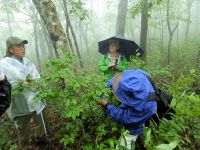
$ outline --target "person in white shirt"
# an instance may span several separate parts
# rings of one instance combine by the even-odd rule
[[[8,110],[8,115],[10,119],[16,122],[18,130],[19,140],[19,148],[22,149],[28,149],[30,146],[30,142],[31,122],[32,118],[34,122],[37,126],[36,131],[36,138],[40,140],[44,139],[45,135],[47,135],[46,128],[42,112],[45,107],[44,103],[41,101],[35,101],[33,100],[36,94],[36,92],[32,91],[29,89],[24,88],[22,92],[20,93],[21,94],[13,95],[11,103],[11,105]],[[35,66],[30,60],[24,57],[25,55],[25,46],[28,42],[27,40],[23,40],[17,37],[9,37],[6,42],[7,49],[6,53],[6,57],[0,60],[0,66],[4,72],[8,80],[11,84],[13,89],[17,88],[16,84],[20,82],[18,82],[19,80],[22,85],[21,86],[29,84],[27,77],[31,78],[31,80],[36,80],[40,78],[40,75]]]

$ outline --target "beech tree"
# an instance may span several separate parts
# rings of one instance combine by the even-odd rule
[[[69,51],[70,49],[68,45],[67,39],[63,28],[59,19],[57,11],[55,6],[51,0],[32,0],[39,14],[45,25],[46,26],[52,42],[53,46],[54,47],[56,56],[59,57],[59,56],[61,52],[60,50],[64,48],[65,50]]]

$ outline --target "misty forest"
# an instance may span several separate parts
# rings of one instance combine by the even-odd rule
[[[157,125],[152,119],[147,126],[144,127],[142,149],[153,150],[180,150],[184,149],[189,150],[195,150],[200,149],[200,37],[200,0],[0,0],[0,59],[5,58],[7,49],[6,40],[10,37],[18,37],[29,42],[24,45],[25,53],[25,57],[29,59],[36,67],[40,75],[40,79],[32,81],[28,75],[27,78],[28,84],[20,84],[23,82],[17,81],[12,89],[12,97],[24,92],[26,88],[33,90],[36,94],[33,100],[35,102],[41,101],[46,104],[43,112],[46,124],[44,128],[46,136],[51,140],[48,144],[39,146],[34,143],[35,139],[35,125],[32,121],[29,127],[31,131],[30,140],[32,149],[79,150],[79,149],[90,150],[98,149],[102,150],[106,149],[110,150],[115,149],[130,149],[125,146],[119,146],[120,138],[127,129],[124,125],[116,121],[109,116],[103,107],[97,104],[100,98],[105,97],[106,101],[118,107],[120,104],[107,86],[107,80],[99,66],[104,54],[101,50],[101,46],[100,42],[108,41],[110,37],[116,37],[124,41],[131,40],[140,48],[134,50],[129,49],[135,51],[127,59],[128,69],[141,69],[146,71],[151,77],[156,85],[160,88],[164,89],[173,96],[169,108],[174,110],[170,119],[164,117],[160,119]],[[0,149],[4,150],[9,149],[13,150],[17,149],[20,142],[16,122],[10,119],[5,112],[0,118]],[[131,149],[138,149],[135,142],[131,142]],[[142,53],[136,52],[140,49]]]

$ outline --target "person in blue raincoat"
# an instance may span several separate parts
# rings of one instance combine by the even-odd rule
[[[151,95],[155,92],[154,89],[149,81],[146,76],[147,75],[148,75],[145,71],[138,69],[134,70],[126,70],[117,76],[114,77],[108,81],[108,87],[112,88],[114,96],[122,103],[118,107],[107,101],[103,99],[98,100],[98,104],[104,107],[108,115],[128,128],[130,132],[130,135],[125,136],[126,141],[127,145],[127,148],[130,149],[130,145],[131,141],[136,141],[137,144],[137,137],[141,137],[143,136],[138,136],[143,134],[144,126],[145,122],[149,120],[157,111],[157,104],[155,100],[150,100],[150,95]],[[123,141],[122,144],[123,146]]]

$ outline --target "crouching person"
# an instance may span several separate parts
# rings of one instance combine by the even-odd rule
[[[40,101],[35,102],[33,99],[35,97],[36,93],[32,91],[28,88],[24,88],[20,93],[13,95],[10,106],[8,110],[8,114],[9,118],[14,121],[18,130],[19,140],[19,149],[25,150],[31,148],[30,144],[31,140],[30,141],[31,131],[31,122],[33,121],[36,127],[35,131],[36,133],[36,142],[42,142],[46,144],[49,140],[47,137],[47,133],[46,126],[42,112],[45,107],[44,103]],[[24,57],[25,55],[25,46],[28,42],[27,40],[23,40],[16,37],[9,37],[6,42],[7,47],[6,56],[0,62],[0,66],[4,72],[8,80],[12,84],[12,89],[15,89],[24,85],[28,85],[31,79],[33,81],[40,78],[40,75],[35,66],[31,61]],[[16,85],[20,83],[22,85]],[[29,77],[29,80],[26,78]]]
[[[142,136],[144,128],[145,122],[149,120],[157,111],[157,105],[156,101],[152,100],[151,101],[149,97],[153,92],[154,94],[154,89],[149,81],[145,75],[146,74],[148,74],[142,70],[139,69],[135,70],[126,70],[117,76],[113,77],[112,79],[108,81],[108,86],[112,89],[113,93],[117,100],[121,102],[120,106],[117,107],[103,99],[98,100],[98,104],[104,107],[108,115],[118,122],[122,123],[125,127],[129,129],[130,133],[125,135],[125,141],[121,140],[120,139],[121,146],[125,146],[129,149],[131,149],[131,142],[135,142],[136,148],[143,149],[144,149],[143,136]]]

